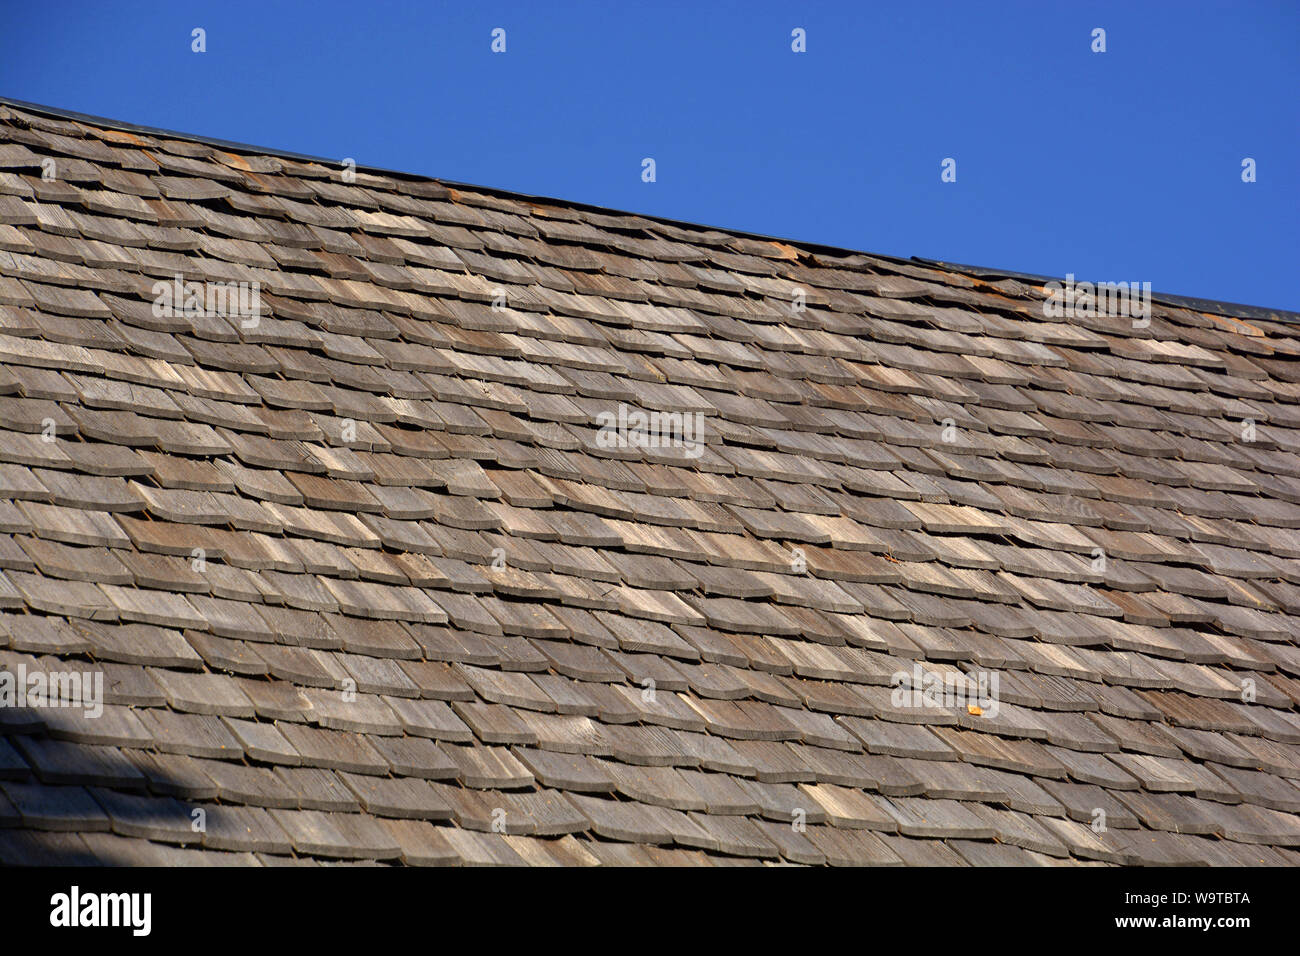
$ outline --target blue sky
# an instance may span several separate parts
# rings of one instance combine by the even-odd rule
[[[942,3],[612,2],[424,3],[234,0],[210,3],[76,2],[29,4],[1,0],[0,95],[121,120],[472,183],[897,256],[911,255],[1078,279],[1150,281],[1156,290],[1299,311],[1300,193],[1300,5],[1294,2]],[[205,29],[207,53],[191,52],[191,30]],[[491,52],[491,31],[506,30],[506,53]],[[956,159],[956,182],[941,183],[941,162]],[[1256,161],[1256,183],[1242,183],[1242,160]],[[806,53],[791,51],[794,28],[806,30]],[[1106,30],[1106,53],[1092,53],[1094,28]],[[641,181],[645,157],[656,160],[656,182]]]

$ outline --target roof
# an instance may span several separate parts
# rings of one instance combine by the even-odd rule
[[[0,708],[0,863],[257,864],[350,861],[426,864],[1297,864],[1300,839],[1300,454],[1300,336],[1285,315],[1241,307],[1151,304],[1149,325],[1106,313],[1052,319],[1043,282],[820,247],[365,169],[350,173],[310,159],[9,105],[0,115],[0,684],[104,687],[65,707],[31,695]]]

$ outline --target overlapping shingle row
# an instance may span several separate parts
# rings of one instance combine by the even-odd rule
[[[1300,835],[1300,367],[1296,326],[1154,306],[1149,328],[1108,315],[1048,320],[1041,287],[393,175],[342,172],[322,164],[0,107],[0,673],[102,672],[104,714],[41,706],[0,708],[0,862],[261,863],[342,860],[450,863],[1295,864]],[[178,282],[259,284],[257,321],[153,307]],[[600,426],[621,408],[700,421],[699,444],[610,444]],[[997,676],[994,706],[909,706],[893,693],[898,673],[937,675],[958,689]]]

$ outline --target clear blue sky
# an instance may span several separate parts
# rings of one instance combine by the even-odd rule
[[[234,0],[209,3],[75,2],[37,4],[0,0],[0,95],[122,120],[473,183],[898,256],[913,255],[1079,279],[1149,281],[1158,290],[1300,311],[1300,109],[1300,2],[1283,2],[796,2],[418,3]],[[207,53],[190,52],[194,27],[206,29]],[[806,29],[807,53],[791,52],[791,30]],[[956,159],[957,182],[941,183],[941,161]],[[657,160],[657,182],[640,181],[644,157]],[[1106,53],[1091,52],[1093,28],[1106,29]],[[493,54],[490,33],[505,28],[506,53]],[[1257,162],[1257,182],[1241,182],[1245,157]]]

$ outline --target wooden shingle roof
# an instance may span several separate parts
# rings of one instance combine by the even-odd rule
[[[35,701],[0,708],[0,863],[81,861],[152,864],[350,860],[434,864],[1297,864],[1300,819],[1300,326],[1257,314],[1228,316],[1155,302],[1146,328],[1118,315],[1048,318],[1043,285],[382,173],[0,105],[0,675],[103,675],[103,714]],[[158,307],[178,283],[235,297],[256,285],[257,313]],[[636,415],[670,426],[664,442],[636,441]],[[944,695],[899,694],[900,674]]]

